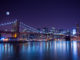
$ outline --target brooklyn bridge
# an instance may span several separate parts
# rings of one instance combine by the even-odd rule
[[[55,34],[51,33],[44,33],[41,29],[40,31],[37,29],[33,27],[27,25],[20,21],[16,20],[14,21],[0,24],[0,38],[4,39],[4,41],[16,41],[14,40],[21,41],[45,41],[52,40],[53,39],[54,41],[54,36],[56,36],[60,38],[64,38],[66,36],[64,34],[60,33],[53,33]]]

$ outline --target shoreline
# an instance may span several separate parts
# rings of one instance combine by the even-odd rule
[[[0,43],[27,43],[27,42],[48,42],[48,41],[0,41]],[[80,41],[77,40],[72,40],[70,41],[71,42],[71,41],[77,41],[77,42],[80,42]],[[55,40],[49,40],[49,41],[55,41]],[[57,41],[57,40],[56,41]]]

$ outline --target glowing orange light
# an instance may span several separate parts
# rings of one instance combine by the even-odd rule
[[[14,35],[15,39],[17,36],[16,32]]]

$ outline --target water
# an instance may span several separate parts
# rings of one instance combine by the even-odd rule
[[[50,41],[48,42],[33,42],[23,43],[15,44],[5,43],[7,44],[0,43],[0,60],[80,60],[80,42],[74,41],[71,42],[67,41]]]

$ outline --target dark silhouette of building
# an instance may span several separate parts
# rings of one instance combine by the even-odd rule
[[[76,35],[79,36],[79,24],[77,24],[76,27]]]

